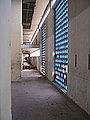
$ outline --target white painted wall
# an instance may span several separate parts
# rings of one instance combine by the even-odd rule
[[[10,53],[11,48],[10,45],[10,17],[11,5],[11,1],[9,0],[0,0],[0,120],[11,120],[11,67],[10,56],[11,58]]]
[[[90,70],[88,70],[88,52],[90,55],[90,0],[70,0],[69,3],[69,70],[67,84],[68,84],[67,95],[76,103],[83,109],[88,113],[90,114]],[[53,79],[52,73],[53,71],[53,34],[53,15],[51,12],[48,17],[47,17],[45,21],[46,25],[46,32],[45,53],[46,54],[45,59],[46,64],[45,65],[46,72],[46,76],[51,82]],[[74,66],[74,55],[77,54],[78,56],[78,66],[76,69]],[[40,44],[40,48],[41,50],[41,46]],[[35,42],[34,40],[33,44]],[[41,62],[40,65],[41,67]],[[40,40],[41,42],[41,39]]]
[[[69,7],[69,65],[68,82],[67,80],[68,86],[67,95],[83,109],[88,113],[90,114],[90,70],[88,70],[88,52],[90,55],[90,0],[70,0]],[[46,43],[45,52],[46,56],[45,61],[46,76],[51,82],[53,79],[52,73],[53,71],[53,34],[53,14],[50,13],[45,22],[46,24],[46,40],[45,45]],[[74,66],[74,54],[78,54],[78,66],[76,69]]]
[[[90,53],[90,0],[71,0],[69,4],[70,5],[69,8],[69,68],[68,79],[67,84],[68,82],[68,88],[67,93],[70,98],[74,101],[82,108],[90,114],[90,70],[88,70],[88,53]],[[75,69],[74,64],[74,55],[77,54],[78,56],[78,65]]]
[[[12,73],[11,75],[12,81],[16,81],[20,80],[21,70],[21,57],[22,59],[21,50],[21,46],[22,40],[23,36],[22,38],[23,33],[22,28],[22,0],[11,0],[11,66],[12,70],[11,68]]]

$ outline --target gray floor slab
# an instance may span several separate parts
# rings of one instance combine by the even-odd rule
[[[89,120],[90,116],[88,115],[74,103],[66,97],[51,85],[49,81],[45,78],[40,76],[38,78],[37,73],[38,75],[40,74],[36,71],[31,72],[29,70],[28,73],[25,71],[23,71],[23,79],[19,82],[13,82],[12,85],[12,108],[13,120]]]

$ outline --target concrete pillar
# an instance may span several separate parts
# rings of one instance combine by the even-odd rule
[[[0,120],[11,120],[11,71],[10,52],[11,48],[10,50],[10,18],[11,4],[11,0],[0,0]]]
[[[21,48],[22,34],[22,0],[11,0],[11,67],[12,73],[11,75],[12,81],[16,81],[20,80],[21,72],[21,57],[22,59],[21,52]]]

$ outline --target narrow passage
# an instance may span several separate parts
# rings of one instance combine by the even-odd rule
[[[81,109],[75,104],[56,89],[55,89],[47,79],[42,76],[35,70],[25,70],[27,71],[22,71],[22,80],[19,82],[12,82],[12,108],[13,120],[89,120],[89,116]]]

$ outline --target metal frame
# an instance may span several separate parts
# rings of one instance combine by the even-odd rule
[[[57,26],[55,24],[57,24],[59,22],[58,19],[57,20],[58,21],[57,23],[55,23],[55,9],[59,4],[61,1],[59,0],[55,4],[53,7],[54,10],[53,10],[53,13],[54,13],[54,53],[55,53],[55,55],[54,55],[54,65],[55,67],[54,67],[54,82],[56,82],[61,85],[60,86],[62,86],[64,89],[67,89],[67,85],[66,84],[67,84],[67,80],[64,79],[64,74],[65,74],[65,72],[64,73],[63,72],[61,73],[61,70],[60,72],[59,75],[55,74],[56,71],[55,70],[56,69],[56,66],[55,65],[57,62],[55,62],[56,59],[56,56],[59,56],[59,58],[57,58],[57,59],[59,59],[60,62],[62,60],[63,61],[65,59],[63,58],[63,60],[60,57],[61,56],[61,53],[59,55],[56,55],[56,52],[57,50],[56,50],[56,46],[55,45],[56,45],[56,35],[55,35],[56,30],[55,29],[56,29],[55,27]],[[59,63],[60,66],[59,67],[57,67],[58,70],[59,68],[64,70],[64,68],[61,68],[62,63],[61,62]],[[61,49],[63,50],[65,50],[65,48],[64,49],[62,49],[62,45],[64,45],[64,43],[62,45],[59,45],[60,51]],[[61,32],[58,32],[58,34],[57,35],[61,34]],[[58,76],[57,81],[56,81],[56,78]],[[61,74],[62,74],[63,78],[61,77]],[[61,36],[57,37],[58,39]],[[68,4],[68,0],[66,0]],[[63,16],[61,18],[59,18],[59,21]],[[65,39],[62,39],[62,41]],[[65,55],[62,55],[66,57]],[[65,63],[62,64],[65,65]],[[68,30],[68,28],[66,28]],[[69,59],[67,58],[67,60]],[[68,75],[66,74],[66,76]],[[66,77],[66,79],[68,78]],[[59,81],[58,83],[57,81]],[[68,56],[68,53],[67,53]],[[61,31],[63,31],[61,30]],[[67,38],[68,39],[68,37]],[[67,44],[68,45],[68,43]],[[69,68],[67,67],[67,68]],[[62,79],[60,80],[60,79]],[[64,10],[65,10],[65,9]],[[59,10],[60,11],[60,10]],[[64,12],[64,11],[63,12]],[[61,14],[60,14],[61,15]],[[57,18],[58,18],[58,17]],[[65,18],[66,19],[66,18]],[[64,21],[64,20],[63,20]],[[66,34],[66,33],[65,33]],[[67,33],[68,34],[68,33]],[[67,49],[68,49],[68,48]],[[61,81],[62,80],[62,81]],[[62,82],[63,81],[63,82]]]
[[[45,22],[44,22],[41,28],[41,58],[42,70],[42,74],[45,75],[45,38],[46,40],[45,36],[46,38],[45,26]]]

